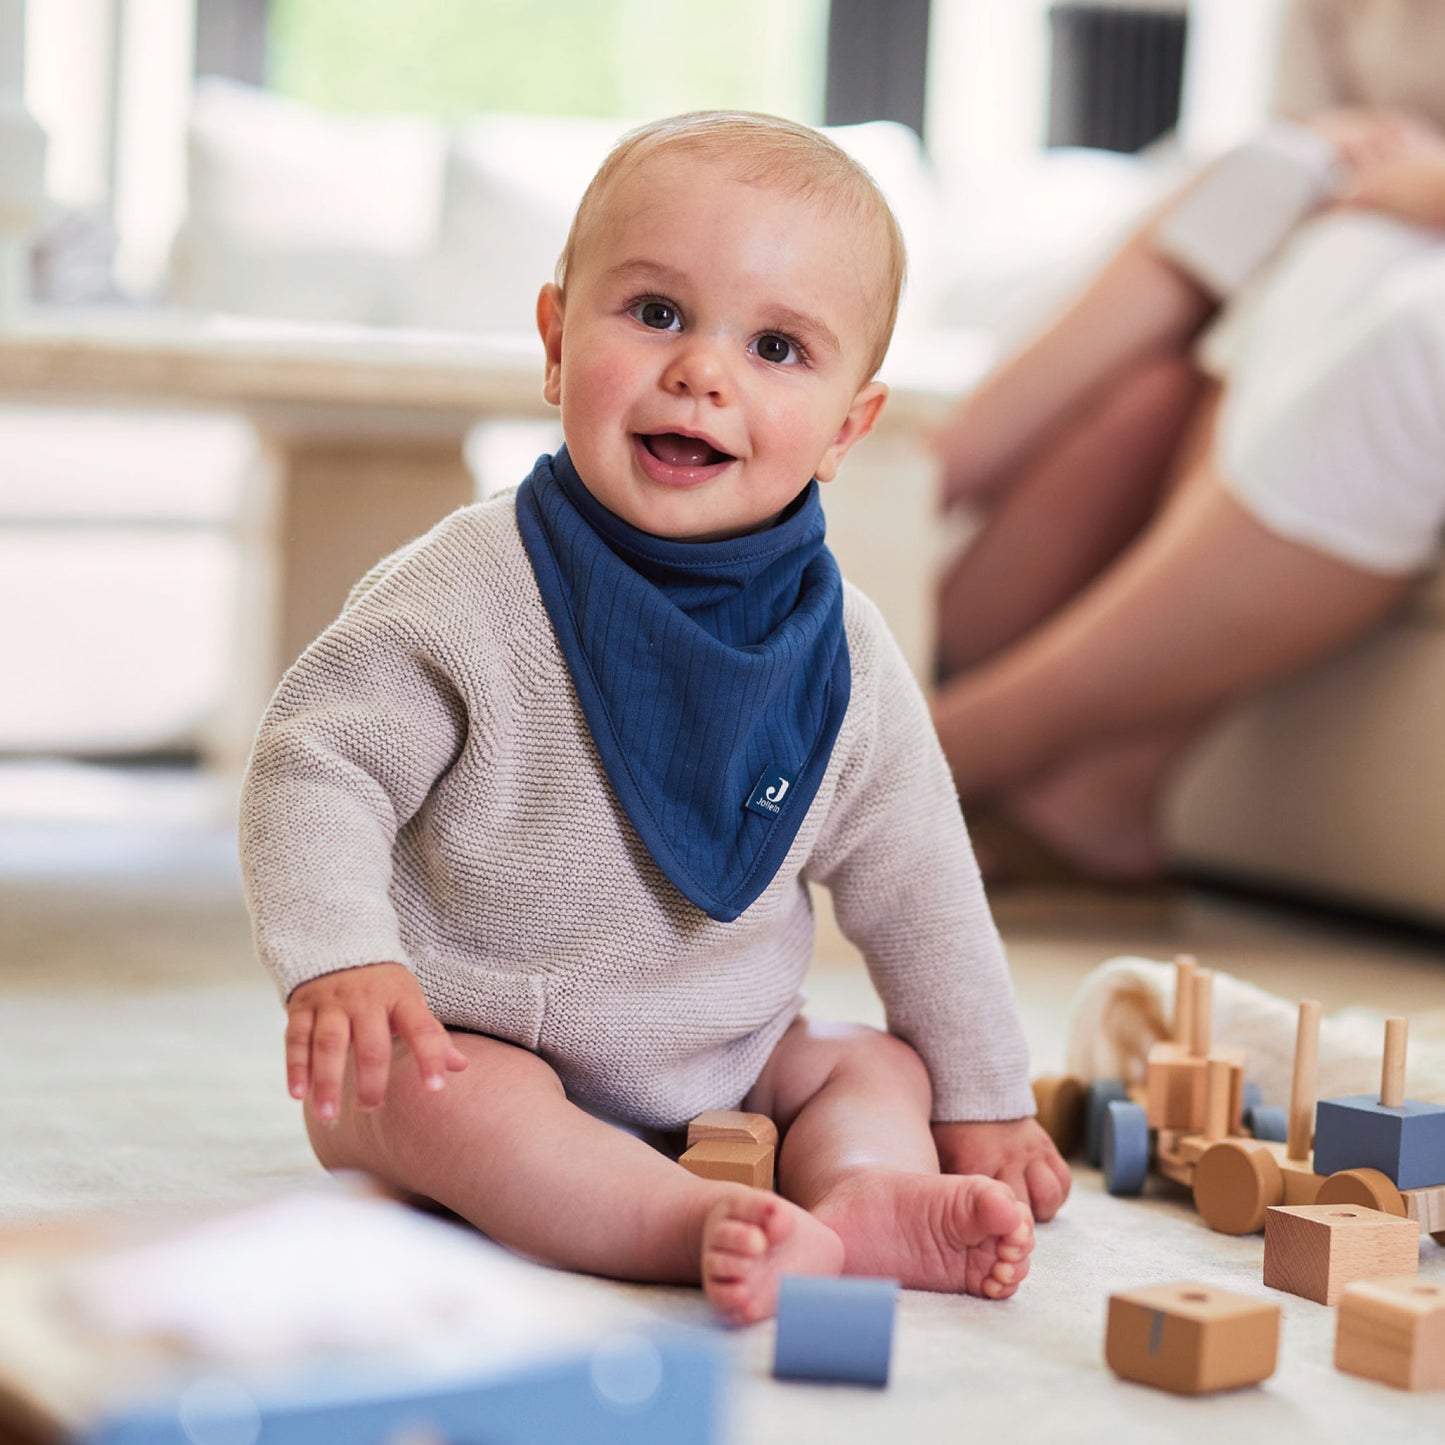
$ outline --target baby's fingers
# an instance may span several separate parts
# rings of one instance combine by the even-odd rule
[[[385,1097],[392,1055],[392,1039],[386,1014],[371,1012],[352,1019],[351,1027],[352,1047],[356,1062],[355,1077],[356,1103],[361,1110],[369,1111],[379,1106]]]
[[[315,1021],[314,1010],[298,1009],[289,1014],[285,1037],[285,1051],[288,1091],[296,1099],[305,1099],[311,1086],[311,1050]]]
[[[396,1031],[410,1048],[416,1060],[425,1088],[435,1091],[443,1087],[446,1072],[464,1069],[467,1063],[466,1057],[456,1047],[447,1031],[422,1002],[400,1005],[393,1016]]]
[[[339,1117],[342,1080],[351,1039],[351,1020],[343,1010],[332,1007],[318,1011],[313,1033],[311,1053],[312,1086],[311,1097],[316,1116],[324,1122],[333,1122]]]
[[[1034,1159],[1027,1167],[1027,1197],[1030,1201],[1035,1218],[1041,1221],[1048,1221],[1056,1215],[1068,1197],[1071,1182],[1066,1165],[1052,1160]]]

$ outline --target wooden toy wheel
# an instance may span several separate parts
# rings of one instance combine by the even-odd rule
[[[1113,1195],[1137,1195],[1142,1192],[1149,1165],[1149,1133],[1145,1109],[1128,1099],[1109,1102],[1104,1118],[1103,1169],[1106,1188]]]
[[[1194,1203],[1202,1219],[1214,1231],[1234,1235],[1256,1233],[1264,1227],[1267,1207],[1283,1203],[1284,1187],[1282,1174],[1273,1153],[1256,1141],[1229,1139],[1212,1144],[1197,1161],[1192,1181]]]
[[[1408,1214],[1402,1195],[1392,1180],[1381,1171],[1369,1167],[1339,1171],[1330,1175],[1321,1186],[1316,1200],[1317,1204],[1347,1204],[1376,1209],[1403,1218]]]
[[[1285,1142],[1288,1137],[1288,1116],[1286,1110],[1277,1106],[1258,1104],[1249,1109],[1245,1114],[1244,1123],[1255,1140]]]
[[[1101,1167],[1103,1160],[1104,1124],[1108,1105],[1112,1102],[1127,1099],[1127,1087],[1121,1079],[1097,1079],[1090,1082],[1086,1091],[1084,1156],[1086,1163],[1095,1168]]]
[[[1077,1153],[1083,1141],[1086,1097],[1085,1086],[1073,1076],[1045,1076],[1035,1079],[1032,1086],[1040,1124],[1066,1159]]]

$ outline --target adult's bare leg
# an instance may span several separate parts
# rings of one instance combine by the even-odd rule
[[[1140,531],[1159,505],[1177,445],[1208,385],[1186,356],[1162,353],[1139,363],[1096,408],[1080,416],[1027,465],[947,571],[940,585],[937,604],[938,676],[941,681],[974,666],[1022,637],[1099,574]]]
[[[1057,436],[1057,432],[1140,361],[1158,354],[1181,355],[1216,303],[1197,283],[1154,248],[1153,233],[1157,218],[1151,218],[1120,247],[1077,297],[1049,327],[1001,365],[959,401],[933,438],[943,469],[943,497],[946,504],[993,497],[1004,491],[1028,455]]]
[[[1289,540],[1265,528],[1230,495],[1207,465],[1130,550],[1085,592],[1018,644],[938,690],[933,717],[964,799],[991,796],[1039,775],[1085,748],[1100,747],[1151,729],[1182,726],[1267,681],[1303,667],[1364,633],[1396,605],[1410,585],[1407,578],[1374,574]]]

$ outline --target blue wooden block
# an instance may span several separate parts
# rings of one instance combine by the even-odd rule
[[[77,1445],[195,1445],[199,1441],[246,1441],[258,1445],[389,1445],[402,1438],[438,1439],[454,1445],[715,1445],[722,1439],[725,1355],[714,1336],[700,1331],[678,1330],[666,1336],[631,1335],[549,1362],[473,1378],[418,1381],[415,1375],[389,1375],[383,1366],[360,1374],[354,1367],[315,1372],[284,1386],[271,1382],[248,1389],[237,1380],[210,1375],[162,1400],[130,1406],[91,1423],[76,1435]]]
[[[787,1276],[780,1281],[774,1373],[777,1378],[841,1381],[881,1386],[888,1382],[899,1282],[885,1279]]]
[[[1445,1183],[1445,1105],[1408,1099],[1400,1106],[1386,1106],[1370,1095],[1321,1100],[1317,1109],[1313,1166],[1317,1173],[1327,1175],[1340,1170],[1369,1167],[1383,1172],[1401,1189],[1428,1187]]]

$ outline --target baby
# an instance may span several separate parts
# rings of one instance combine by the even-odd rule
[[[1037,1124],[1006,966],[924,701],[874,607],[842,581],[824,542],[818,490],[877,421],[887,389],[874,379],[893,329],[905,261],[896,221],[867,173],[818,132],[767,116],[705,112],[646,125],[620,142],[583,196],[556,277],[538,298],[547,400],[559,406],[566,443],[513,493],[460,511],[374,569],[284,679],[259,732],[242,806],[242,857],[259,950],[288,1001],[287,1072],[319,1158],[440,1202],[507,1246],[554,1265],[632,1280],[700,1283],[720,1316],[741,1324],[769,1316],[785,1272],[896,1276],[907,1287],[1007,1298],[1027,1274],[1033,1218],[1050,1218],[1068,1193],[1068,1171]],[[676,1130],[704,1109],[740,1107],[772,1116],[782,1133],[775,1194],[693,1176],[635,1132]],[[825,885],[885,1004],[889,1031],[806,1020],[800,990],[814,943],[808,884]]]

